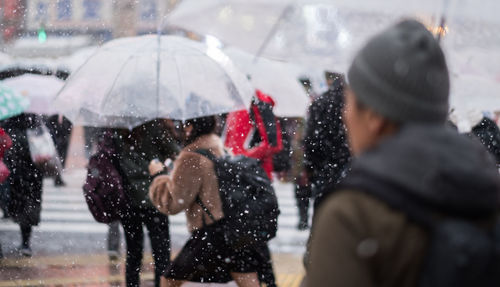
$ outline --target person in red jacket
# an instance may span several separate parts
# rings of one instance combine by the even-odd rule
[[[283,147],[281,131],[281,127],[273,112],[273,108],[275,103],[271,96],[267,95],[256,89],[256,93],[252,101],[249,111],[245,110],[233,112],[228,115],[226,119],[224,146],[230,149],[234,155],[243,155],[254,158],[259,159],[262,166],[272,181],[273,161],[273,155],[281,151]],[[259,279],[271,287],[276,285],[269,248],[266,243],[258,248],[258,252],[262,255],[261,271],[258,271]]]
[[[272,180],[273,162],[273,155],[281,151],[283,147],[281,131],[281,127],[274,114],[273,109],[275,103],[271,96],[265,94],[261,91],[257,90],[251,104],[250,111],[244,110],[233,112],[228,115],[226,121],[225,140],[224,144],[228,148],[236,155],[242,154],[246,156],[258,159],[271,180]]]

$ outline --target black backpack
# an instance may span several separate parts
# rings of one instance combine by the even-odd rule
[[[430,233],[429,245],[417,287],[470,287],[474,286],[489,287],[500,286],[500,222],[498,218],[490,218],[496,220],[491,228],[481,228],[471,219],[454,217],[434,218],[429,216],[430,212],[412,205],[407,207],[403,210],[412,220],[426,228]]]
[[[259,243],[266,242],[276,236],[277,229],[278,225],[277,220],[280,213],[276,196],[270,180],[263,169],[259,164],[258,160],[240,155],[232,157],[228,155],[218,158],[207,150],[197,150],[196,152],[211,160],[214,164],[215,171],[218,181],[220,194],[224,216],[224,222],[223,226],[226,242],[236,248],[243,248]],[[215,221],[214,217],[199,198],[195,200],[203,209],[211,219]]]

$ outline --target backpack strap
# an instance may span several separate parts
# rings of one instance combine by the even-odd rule
[[[198,195],[195,200],[197,204],[199,204],[207,215],[211,218],[213,222],[216,222],[216,220],[214,216],[213,215],[204,204]],[[204,217],[202,217],[203,223],[203,225],[207,225],[205,223]]]
[[[207,149],[199,149],[195,151],[195,152],[207,158],[213,162],[216,161],[216,156]],[[198,195],[195,200],[197,204],[199,204],[207,215],[208,215],[213,222],[216,222],[216,220],[214,216],[213,215],[202,201]],[[202,218],[204,226],[205,225],[205,221],[203,216]]]
[[[207,158],[212,161],[216,161],[216,156],[211,152],[207,149],[197,149],[199,150],[195,150],[194,152],[199,154]]]

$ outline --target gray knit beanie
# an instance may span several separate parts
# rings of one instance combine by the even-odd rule
[[[414,20],[406,20],[394,26],[373,37],[357,54],[348,72],[348,78],[350,86],[359,102],[371,108],[382,116],[401,123],[414,122],[423,122],[432,123],[445,122],[448,113],[449,79],[448,71],[443,52],[431,33],[420,23]]]

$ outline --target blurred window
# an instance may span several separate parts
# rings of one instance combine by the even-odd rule
[[[84,0],[83,2],[84,14],[83,18],[86,20],[95,20],[100,18],[99,11],[101,7],[101,3],[100,0]]]
[[[36,5],[36,13],[35,20],[40,22],[44,22],[48,20],[48,3],[45,1],[38,1]]]
[[[154,0],[145,0],[140,2],[141,4],[141,19],[145,21],[151,21],[155,20],[156,16],[156,1]]]
[[[71,0],[59,0],[57,4],[58,15],[58,19],[61,20],[67,20],[71,19],[72,15],[72,5]]]

